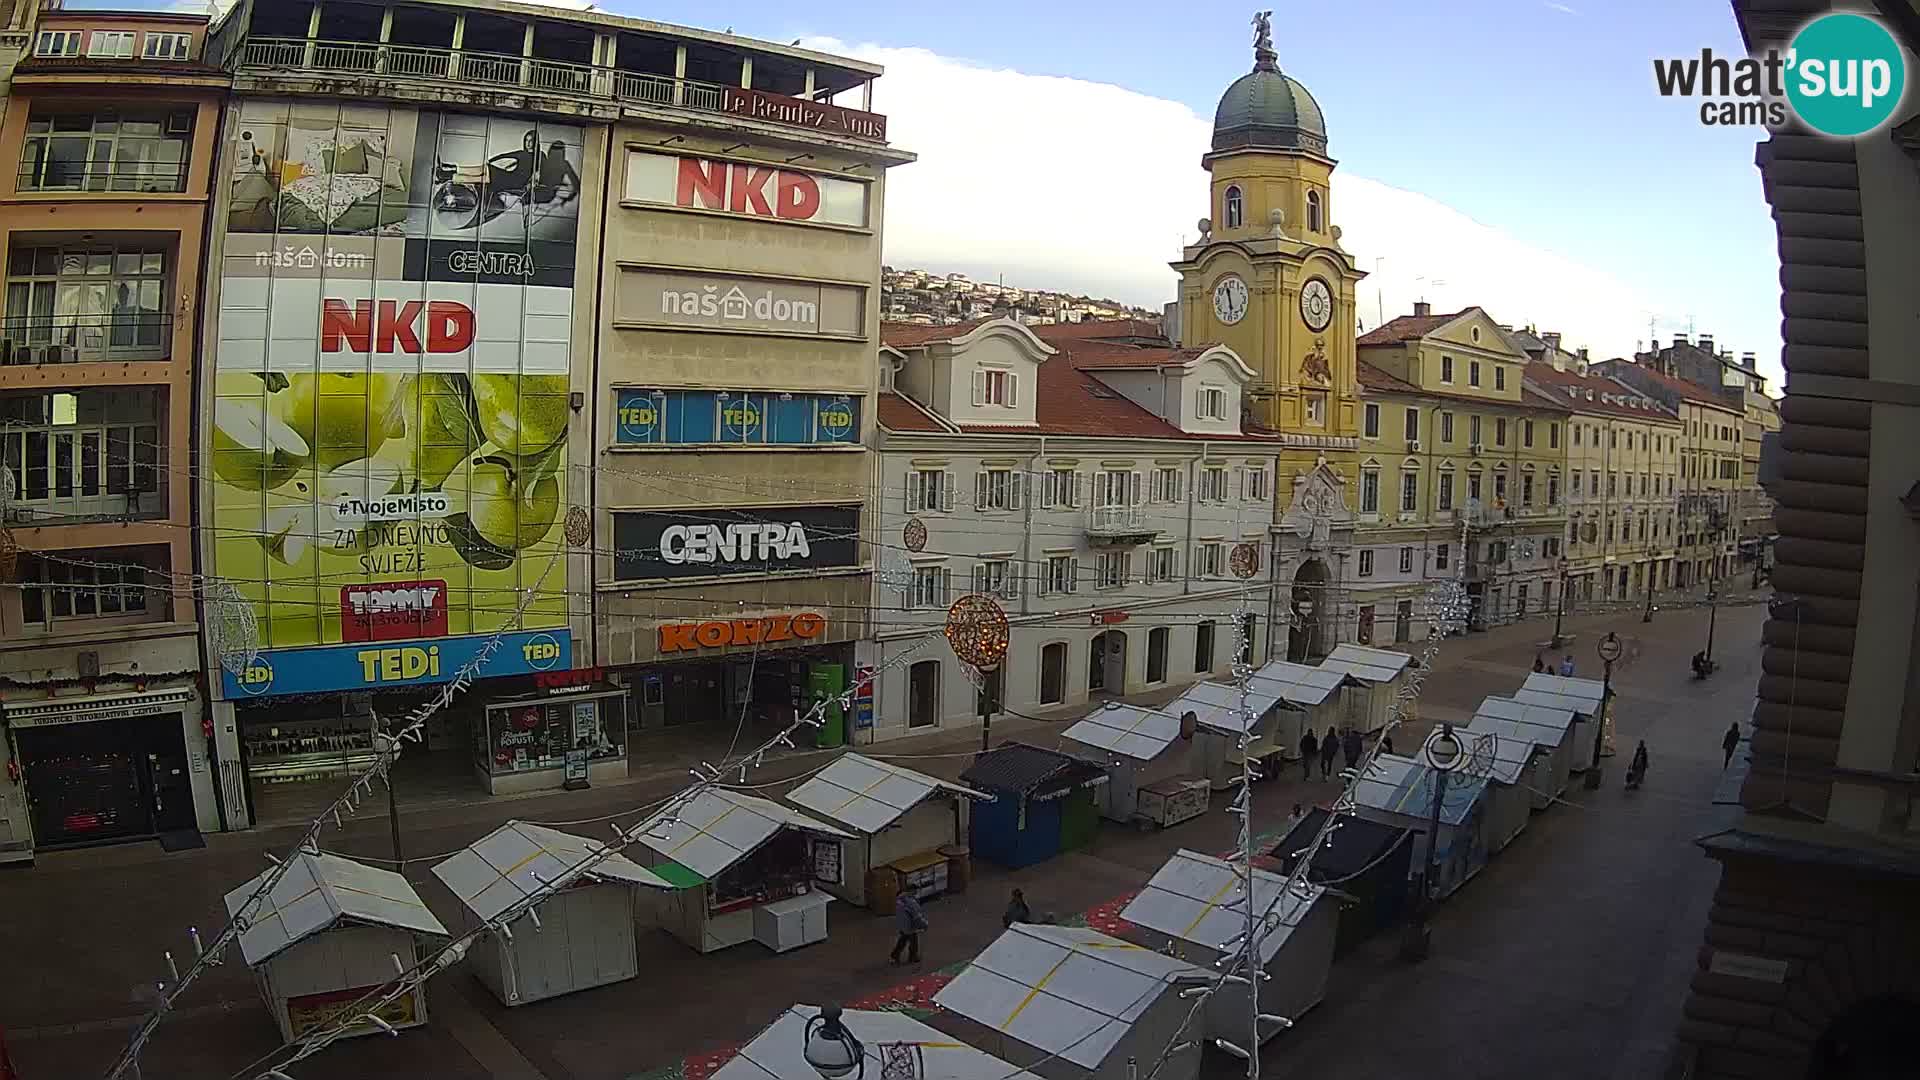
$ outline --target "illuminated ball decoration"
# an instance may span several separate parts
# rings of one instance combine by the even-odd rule
[[[1239,543],[1232,548],[1229,557],[1229,567],[1234,576],[1243,579],[1249,579],[1256,575],[1259,569],[1259,558],[1258,545],[1251,543]]]
[[[223,580],[210,582],[202,593],[208,622],[205,628],[222,668],[236,675],[240,674],[258,658],[260,638],[258,623],[253,607],[232,582]]]
[[[984,671],[997,669],[1004,660],[1008,651],[1010,632],[1008,619],[1001,605],[991,597],[983,594],[967,594],[956,600],[950,607],[945,624],[945,635],[956,656],[963,664]]]
[[[902,530],[902,542],[909,552],[919,553],[925,549],[929,536],[927,527],[924,522],[917,517],[913,517],[906,522]]]
[[[592,525],[590,516],[584,508],[577,505],[570,508],[565,516],[564,527],[564,536],[568,545],[575,548],[583,548],[588,546],[592,539]]]

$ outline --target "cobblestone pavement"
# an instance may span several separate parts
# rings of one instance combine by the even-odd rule
[[[1705,636],[1704,610],[1568,619],[1582,675],[1599,674],[1591,644],[1610,627],[1628,640],[1628,659],[1616,669],[1622,754],[1644,735],[1655,763],[1645,790],[1623,793],[1614,761],[1602,791],[1572,789],[1446,905],[1434,925],[1434,957],[1416,968],[1397,962],[1392,941],[1376,941],[1340,962],[1325,1001],[1263,1055],[1279,1075],[1594,1078],[1656,1076],[1691,972],[1716,871],[1690,842],[1730,811],[1710,804],[1726,723],[1746,717],[1758,671],[1758,607],[1721,610],[1715,652],[1725,666],[1708,684],[1688,682],[1685,659]],[[1113,927],[1118,906],[1178,847],[1220,852],[1232,845],[1232,816],[1216,811],[1167,831],[1145,832],[1106,824],[1091,848],[1013,873],[982,865],[969,892],[930,903],[925,964],[906,981],[886,962],[890,920],[834,904],[829,942],[776,957],[751,944],[703,958],[661,932],[641,936],[640,979],[509,1010],[462,972],[434,983],[430,1025],[391,1039],[355,1039],[294,1070],[296,1076],[431,1077],[452,1080],[588,1080],[700,1075],[795,1000],[927,1007],[942,978],[994,938],[1008,889],[1022,886],[1034,908]],[[0,980],[0,1021],[25,1080],[96,1076],[126,1037],[167,948],[186,951],[185,927],[218,925],[219,895],[263,866],[263,854],[293,842],[292,829],[211,836],[205,849],[168,855],[149,845],[44,854],[33,868],[0,874],[0,945],[9,977]],[[278,1039],[248,972],[235,962],[217,969],[189,993],[146,1053],[144,1080],[226,1078],[275,1048]],[[416,809],[406,815],[408,854],[454,851],[510,817],[559,822],[604,817],[667,795],[684,775],[684,761],[663,761],[629,785],[509,801]],[[1421,724],[1464,718],[1485,694],[1509,692],[1521,682],[1550,626],[1535,621],[1449,641],[1420,701]],[[875,750],[932,773],[957,777],[978,730],[883,743]],[[1257,788],[1255,827],[1272,831],[1293,803],[1329,799],[1333,786],[1286,777]],[[350,821],[332,847],[374,858],[390,855],[384,819]],[[771,792],[824,759],[803,754],[772,761],[756,778]],[[996,720],[995,737],[1052,740],[1058,722]],[[456,910],[421,860],[406,871],[437,911]],[[1395,741],[1417,746],[1419,724]]]

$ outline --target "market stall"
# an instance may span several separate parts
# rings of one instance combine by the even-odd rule
[[[1000,1058],[1054,1080],[1128,1080],[1131,1062],[1143,1077],[1159,1061],[1156,1080],[1194,1080],[1200,1061],[1200,1039],[1187,1039],[1185,1048],[1161,1058],[1175,1039],[1192,1006],[1179,995],[1184,988],[1213,981],[1210,972],[1200,967],[1086,928],[1015,924],[984,950],[935,996],[935,1003],[963,1021],[948,1029]]]
[[[1183,776],[1188,757],[1174,748],[1183,741],[1182,723],[1177,713],[1108,701],[1062,732],[1063,748],[1104,764],[1109,777],[1098,803],[1101,815],[1122,824],[1142,820],[1166,827],[1204,813],[1210,792],[1205,781]]]
[[[869,1066],[866,1074],[876,1079],[897,1076],[944,1080],[1039,1080],[1034,1076],[899,1011],[843,1009],[837,1018],[843,1029],[861,1044]],[[710,1075],[712,1080],[810,1080],[820,1074],[804,1057],[810,1027],[817,1031],[822,1010],[818,1006],[799,1004],[784,1010],[777,1019]]]
[[[1303,711],[1302,724],[1323,738],[1328,728],[1343,729],[1348,723],[1347,695],[1364,687],[1358,679],[1340,670],[1276,660],[1261,667],[1252,676],[1252,686],[1276,694],[1285,702]],[[1297,752],[1299,737],[1297,732],[1293,741]]]
[[[1509,738],[1493,730],[1457,729],[1466,757],[1466,764],[1455,776],[1465,775],[1485,780],[1488,784],[1484,798],[1483,834],[1490,854],[1502,850],[1527,827],[1533,811],[1531,784],[1535,763],[1543,754],[1531,740]]]
[[[1542,750],[1532,766],[1529,782],[1532,809],[1540,810],[1550,806],[1555,798],[1563,794],[1568,784],[1575,743],[1575,714],[1569,709],[1549,705],[1533,704],[1490,694],[1481,702],[1467,726],[1470,730],[1495,732],[1505,739],[1529,741]]]
[[[1182,720],[1190,712],[1194,717],[1195,729],[1189,756],[1189,772],[1207,779],[1212,791],[1224,790],[1239,782],[1242,762],[1241,737],[1245,727],[1242,717],[1241,689],[1236,685],[1211,682],[1196,683],[1163,709]],[[1305,724],[1306,712],[1286,702],[1275,688],[1256,684],[1249,686],[1245,707],[1253,714],[1252,740],[1246,751],[1262,764],[1264,777],[1277,778],[1282,762],[1298,758],[1298,744]]]
[[[1428,856],[1427,839],[1433,811],[1436,770],[1410,758],[1385,753],[1374,757],[1375,766],[1354,784],[1355,816],[1420,833],[1414,851],[1413,873],[1417,876],[1426,870]],[[1489,855],[1484,826],[1487,780],[1454,772],[1447,777],[1441,808],[1438,842],[1433,861],[1436,866],[1435,898],[1444,898],[1483,868]]]
[[[447,932],[402,875],[333,855],[303,851],[290,857],[283,875],[252,912],[238,943],[285,1041],[332,1021],[340,1012],[395,982],[395,960],[409,970],[420,960],[424,937],[444,937]],[[428,1021],[424,983],[381,1008],[376,1016],[394,1030],[420,1026]],[[225,895],[224,902],[230,916],[239,914],[272,870]],[[363,1036],[383,1029],[367,1022],[353,1027],[347,1034]]]
[[[1595,764],[1595,722],[1603,722],[1611,728],[1611,709],[1606,707],[1607,717],[1602,717],[1606,691],[1604,682],[1596,680],[1532,672],[1512,698],[1517,701],[1572,711],[1577,721],[1572,733],[1571,755],[1569,764],[1571,772],[1584,772]]]
[[[973,807],[969,832],[971,853],[1010,869],[1031,865],[1090,844],[1098,829],[1097,788],[1108,781],[1106,771],[1098,766],[1055,751],[1012,742],[976,755],[973,764],[961,774],[962,783],[993,796],[993,802]]]
[[[1410,870],[1415,850],[1415,835],[1410,830],[1358,817],[1344,816],[1331,836],[1317,849],[1305,880],[1337,889],[1342,899],[1335,957],[1343,956],[1376,933],[1397,923],[1407,906]],[[1271,852],[1283,873],[1290,873],[1323,825],[1329,810],[1314,807]]]
[[[703,954],[755,940],[778,952],[826,939],[826,906],[832,897],[818,887],[843,884],[844,847],[851,834],[777,803],[725,788],[709,788],[684,803],[668,806],[630,833],[655,856],[649,869],[672,885],[672,891],[651,894],[655,922]]]
[[[849,752],[785,795],[787,801],[851,832],[855,839],[843,845],[842,883],[826,888],[844,900],[890,914],[897,894],[906,889],[923,899],[964,888],[967,869],[965,849],[971,800],[992,801],[989,794],[859,754]]]
[[[1407,654],[1350,643],[1338,644],[1318,665],[1323,669],[1340,671],[1358,682],[1346,694],[1347,722],[1365,734],[1371,735],[1385,728],[1391,718],[1393,704],[1412,674],[1413,658]]]
[[[488,936],[468,954],[475,973],[503,1004],[513,1006],[629,979],[638,975],[635,931],[639,892],[672,888],[666,880],[619,854],[606,855],[584,870],[582,866],[605,849],[601,843],[544,826],[512,821],[432,867],[432,872],[460,901],[475,927],[494,918],[542,889],[557,890],[499,933]]]
[[[1224,860],[1183,849],[1169,859],[1121,913],[1121,917],[1146,932],[1146,945],[1209,968],[1233,953],[1247,933],[1247,911],[1239,869]],[[1256,868],[1253,877],[1252,909],[1266,927],[1259,945],[1260,967],[1271,977],[1260,986],[1260,1011],[1297,1020],[1323,999],[1333,959],[1339,918],[1337,901],[1323,886],[1302,882],[1289,891],[1286,877]],[[1251,1016],[1245,986],[1228,984],[1207,1001],[1206,1035],[1243,1044]],[[1276,1024],[1261,1031],[1262,1043],[1281,1030]]]

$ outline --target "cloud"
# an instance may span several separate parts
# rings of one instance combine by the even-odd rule
[[[987,67],[920,49],[853,45],[830,39],[808,39],[807,46],[882,63],[887,70],[876,86],[875,109],[888,116],[890,142],[919,155],[918,162],[889,171],[884,252],[890,264],[958,272],[1026,287],[1062,288],[1155,308],[1174,298],[1177,277],[1167,265],[1197,234],[1195,220],[1208,214],[1208,177],[1200,165],[1212,125],[1187,106],[1106,84]],[[1587,344],[1596,356],[1626,355],[1647,335],[1648,317],[1661,307],[1624,280],[1465,216],[1428,196],[1338,171],[1329,208],[1346,247],[1371,276],[1360,284],[1359,316],[1368,328],[1404,312],[1423,295],[1441,311],[1476,303],[1502,322],[1560,330],[1570,347]]]
[[[1563,3],[1555,2],[1552,0],[1543,0],[1543,6],[1551,10],[1568,15],[1578,15],[1578,11],[1574,8]]]

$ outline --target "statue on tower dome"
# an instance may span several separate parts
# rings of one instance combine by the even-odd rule
[[[1254,48],[1257,69],[1273,69],[1277,62],[1277,54],[1274,49],[1271,33],[1271,10],[1255,12],[1251,21],[1255,33]]]

